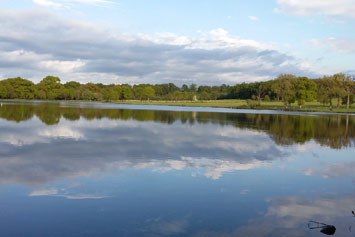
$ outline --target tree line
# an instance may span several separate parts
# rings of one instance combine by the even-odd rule
[[[310,79],[306,77],[299,77],[289,74],[281,74],[275,79],[261,82],[243,83],[232,86],[224,84],[217,86],[198,86],[195,84],[187,85],[185,84],[179,87],[172,83],[162,84],[145,84],[131,85],[127,84],[115,85],[116,84],[105,85],[101,83],[90,83],[82,84],[78,82],[72,81],[62,84],[60,78],[53,76],[48,76],[44,78],[36,84],[29,80],[18,77],[5,79],[0,81],[0,99],[20,99],[61,100],[115,101],[116,100],[205,100],[228,99],[236,99],[255,100],[259,105],[264,101],[282,101],[286,108],[291,104],[296,102],[301,107],[305,102],[318,101],[324,104],[328,104],[331,110],[334,105],[334,99],[338,108],[343,103],[348,109],[355,101],[355,78],[343,73],[339,73],[333,75],[315,79]]]

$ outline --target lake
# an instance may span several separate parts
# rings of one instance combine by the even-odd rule
[[[352,213],[355,207],[355,115],[305,115],[281,113],[266,111],[248,111],[223,109],[120,105],[97,103],[64,102],[60,103],[1,101],[0,113],[0,236],[322,236],[321,229],[308,229],[309,220],[336,226],[336,236],[355,236],[355,218]]]

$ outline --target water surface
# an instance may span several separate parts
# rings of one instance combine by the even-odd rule
[[[355,115],[304,115],[286,114],[214,110],[189,111],[185,108],[167,111],[154,107],[84,103],[3,102],[0,108],[0,236],[7,236],[323,236],[318,230],[309,230],[307,224],[309,219],[337,226],[336,236],[355,236],[355,219],[351,213],[355,208]]]

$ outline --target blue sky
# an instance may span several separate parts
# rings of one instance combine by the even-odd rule
[[[291,73],[296,75],[313,77],[340,72],[355,73],[355,0],[268,0],[234,1],[230,0],[218,1],[213,0],[177,1],[147,0],[18,0],[16,1],[0,1],[0,26],[4,29],[0,33],[0,78],[20,76],[37,81],[49,74],[60,76],[62,81],[77,80],[83,82],[122,83],[160,83],[173,82],[180,85],[184,83],[211,84],[234,83],[272,79],[282,73]]]

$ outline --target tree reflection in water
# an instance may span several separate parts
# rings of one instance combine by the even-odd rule
[[[126,120],[133,119],[139,121],[151,121],[170,124],[179,121],[182,123],[197,124],[202,123],[212,123],[262,131],[268,134],[276,144],[281,145],[303,144],[312,140],[323,146],[339,149],[351,146],[355,143],[355,116],[347,115],[296,116],[298,115],[272,114],[255,114],[233,113],[200,112],[145,110],[138,110],[86,107],[76,106],[78,103],[73,106],[63,106],[59,103],[4,103],[0,108],[0,118],[12,121],[20,122],[28,120],[36,116],[47,125],[54,125],[59,123],[62,118],[73,121],[82,118],[89,120],[105,118],[120,120]]]

